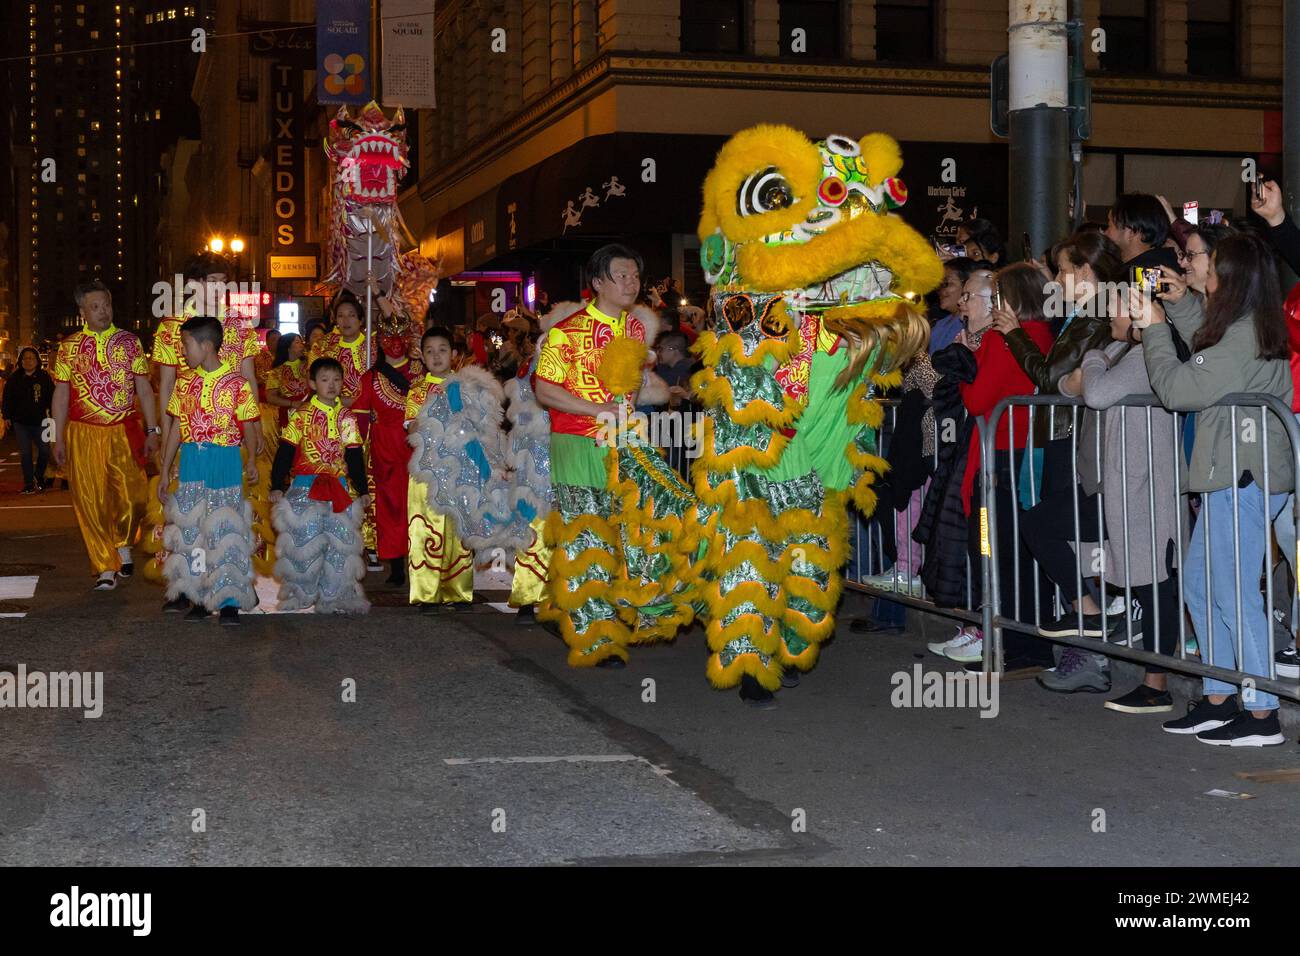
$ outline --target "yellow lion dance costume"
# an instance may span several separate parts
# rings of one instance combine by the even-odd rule
[[[697,598],[707,611],[708,677],[719,688],[742,686],[742,698],[768,700],[789,669],[808,670],[816,663],[819,646],[832,632],[848,550],[849,498],[866,514],[875,508],[874,478],[885,470],[875,442],[883,413],[872,395],[900,380],[899,368],[927,341],[928,325],[913,301],[938,285],[943,267],[925,239],[891,211],[905,201],[899,146],[891,137],[874,132],[860,141],[837,135],[815,143],[791,127],[764,125],[740,132],[723,146],[706,180],[700,225],[701,261],[711,288],[712,322],[694,346],[705,366],[691,382],[706,411],[692,483],[699,500],[689,538],[702,537],[705,553]]]

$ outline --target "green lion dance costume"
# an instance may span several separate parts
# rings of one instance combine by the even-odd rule
[[[848,553],[849,498],[866,514],[875,508],[874,478],[885,471],[875,441],[883,413],[872,395],[899,380],[899,368],[925,343],[929,327],[912,301],[937,286],[943,268],[924,238],[891,212],[905,201],[899,145],[890,137],[873,133],[859,141],[836,135],[815,144],[790,127],[765,125],[740,132],[723,146],[705,182],[699,233],[702,265],[712,288],[713,324],[694,345],[705,366],[691,382],[706,411],[693,481],[698,503],[682,547],[706,546],[695,597],[707,608],[708,676],[717,688],[735,687],[747,674],[768,692],[777,689],[787,668],[806,671],[815,664],[820,643],[831,634]]]

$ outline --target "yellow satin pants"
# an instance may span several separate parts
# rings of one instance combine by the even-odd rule
[[[67,478],[74,509],[93,572],[118,571],[122,566],[116,549],[135,543],[144,514],[148,489],[147,477],[132,455],[124,425],[100,426],[69,421],[66,430]]]
[[[426,485],[413,479],[408,482],[408,579],[411,604],[468,603],[473,601],[474,567],[473,554],[452,531],[448,519],[432,510],[429,505]]]
[[[543,532],[545,517],[539,516],[529,523],[533,533],[529,546],[517,552],[509,604],[515,608],[539,603],[546,593],[547,578],[553,550],[544,543]]]

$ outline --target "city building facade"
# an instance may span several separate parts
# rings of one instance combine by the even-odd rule
[[[1008,146],[990,130],[989,64],[1007,49],[1008,8],[1005,0],[577,0],[468,2],[439,3],[436,24],[438,108],[421,116],[419,185],[404,196],[404,211],[427,253],[453,275],[488,272],[534,274],[554,299],[578,293],[576,265],[594,247],[617,236],[640,246],[652,278],[672,274],[690,296],[703,291],[693,238],[702,178],[727,136],[759,122],[787,123],[814,136],[885,131],[902,143],[909,201],[901,213],[926,234],[942,239],[976,216],[1006,226]],[[1092,217],[1125,191],[1161,192],[1173,203],[1198,200],[1202,209],[1247,210],[1241,161],[1253,158],[1265,173],[1276,167],[1281,149],[1282,0],[1085,0],[1086,64],[1093,91],[1092,136],[1085,146],[1082,194]]]

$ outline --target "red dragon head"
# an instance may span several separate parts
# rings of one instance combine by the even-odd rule
[[[403,111],[400,107],[390,121],[379,106],[372,100],[353,121],[344,105],[330,123],[325,148],[328,156],[336,165],[336,182],[342,199],[363,204],[391,204],[395,202],[398,182],[409,168],[408,152]]]

